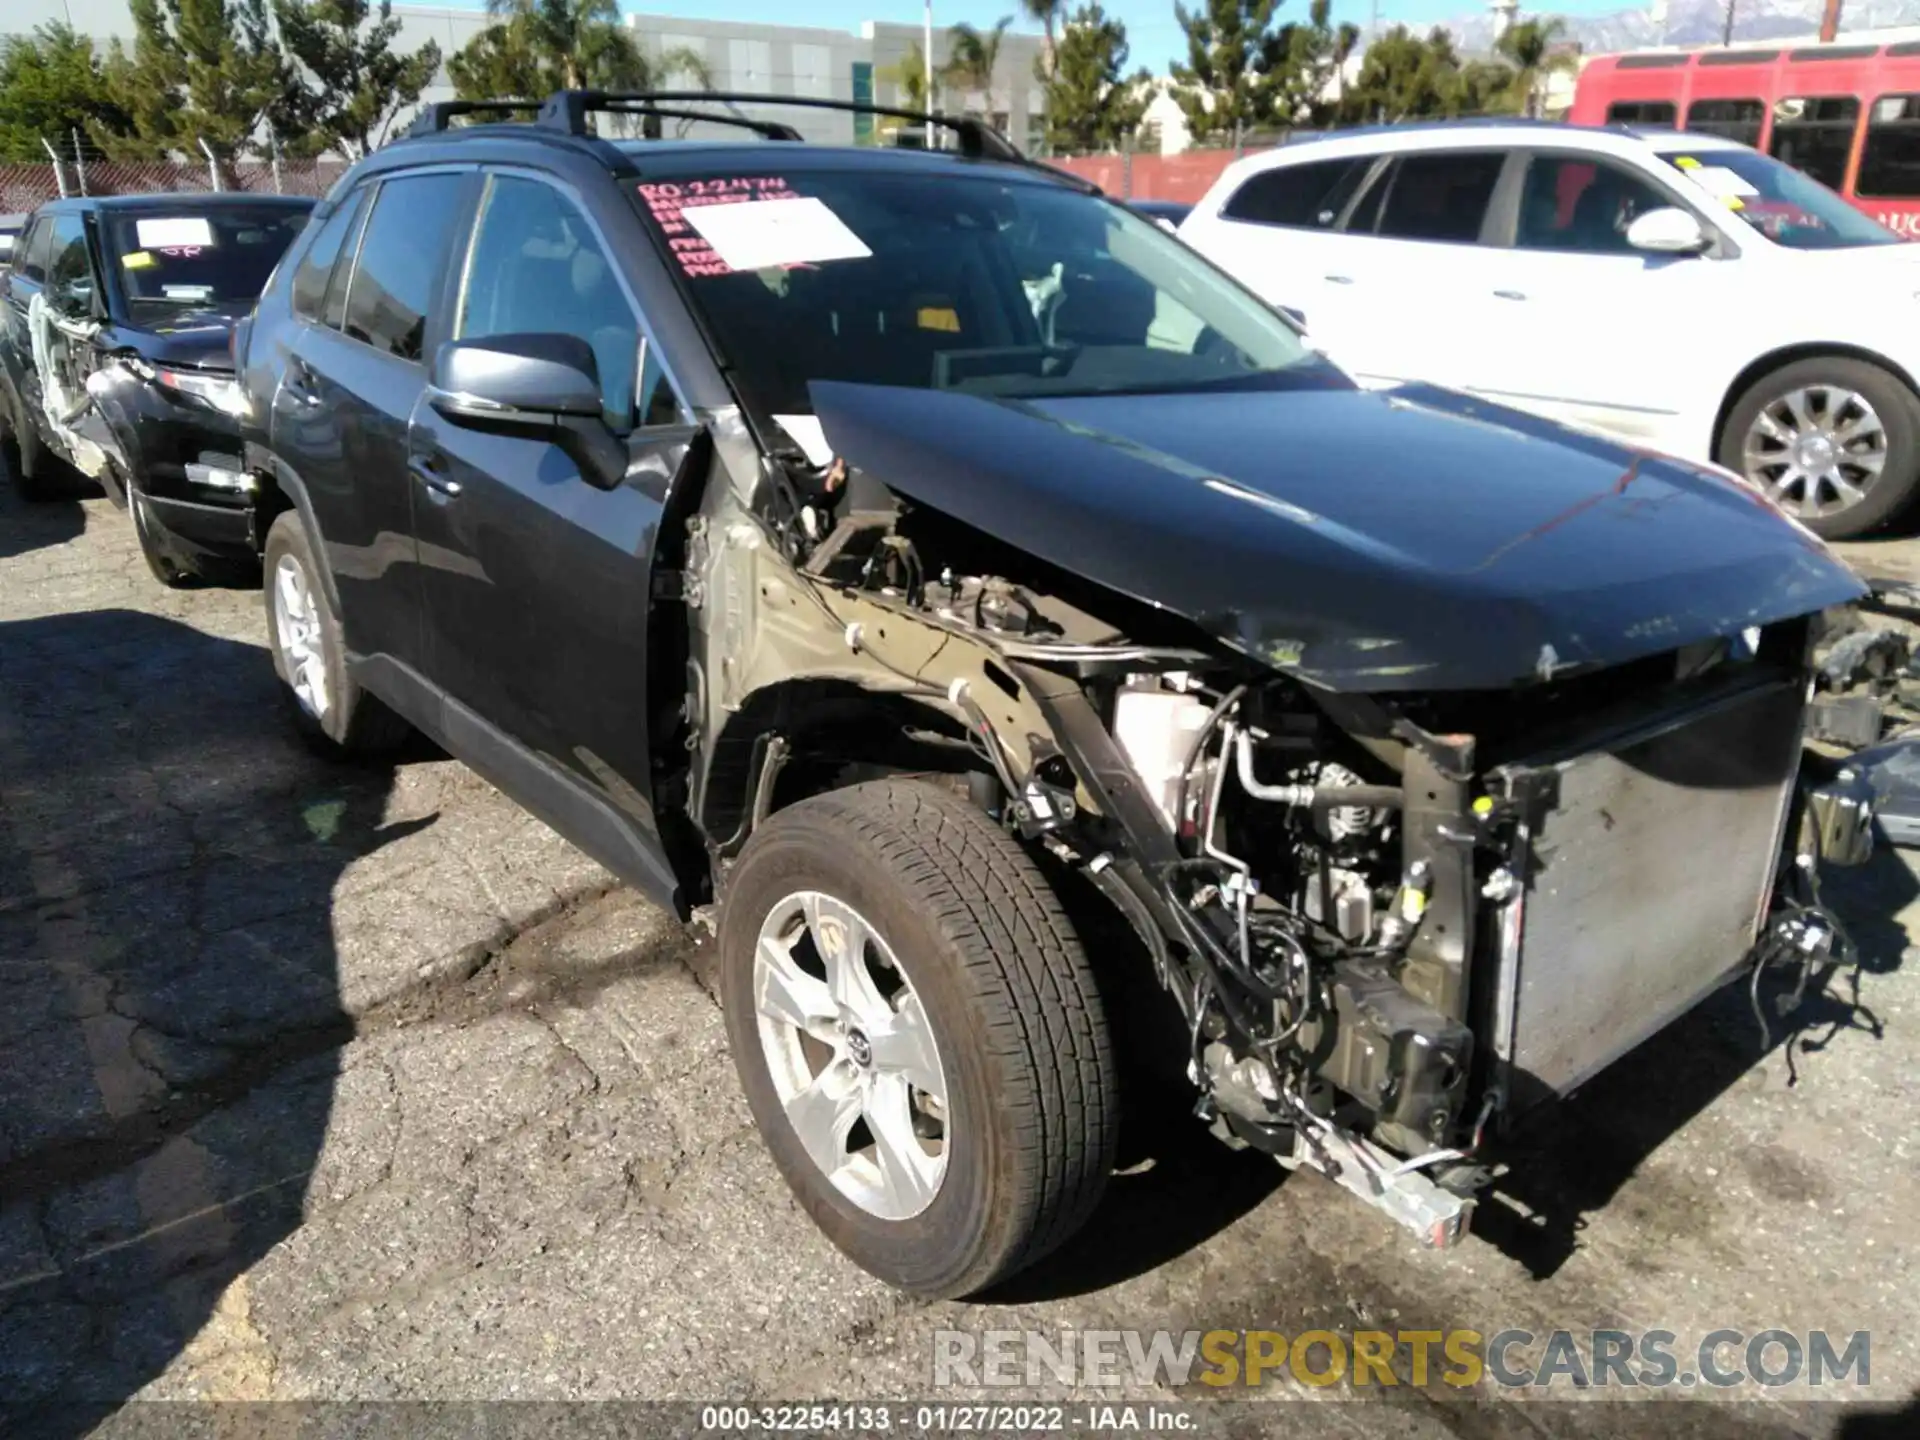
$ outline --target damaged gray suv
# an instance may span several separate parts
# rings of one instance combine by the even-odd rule
[[[1282,318],[1161,229],[963,121],[932,151],[820,147],[705,96],[562,93],[525,121],[452,125],[509,106],[443,105],[342,179],[263,296],[240,355],[263,526],[268,637],[298,724],[324,748],[380,748],[417,726],[665,907],[713,917],[731,1046],[754,1117],[800,1202],[852,1260],[903,1289],[936,1296],[978,1292],[1058,1247],[1094,1207],[1114,1162],[1119,1112],[1119,995],[1140,982],[1176,1015],[1158,1057],[1221,1139],[1324,1174],[1433,1246],[1463,1235],[1494,1135],[1528,1106],[1577,1086],[1736,975],[1834,942],[1806,881],[1818,861],[1863,858],[1865,807],[1802,762],[1815,619],[1861,589],[1824,547],[1738,479],[1428,387],[1361,391]],[[697,112],[747,138],[648,139]]]

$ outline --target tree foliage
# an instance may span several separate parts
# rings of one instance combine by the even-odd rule
[[[1187,61],[1173,65],[1174,93],[1196,138],[1232,137],[1256,130],[1328,123],[1341,91],[1340,72],[1357,47],[1360,31],[1352,24],[1331,24],[1329,0],[1311,0],[1305,21],[1280,23],[1277,18],[1284,0],[1204,0],[1203,8],[1191,11],[1176,3],[1176,16],[1187,38]]]
[[[1423,38],[1398,25],[1375,39],[1365,50],[1359,72],[1338,106],[1341,121],[1387,123],[1423,118],[1443,118],[1484,113],[1507,108],[1515,77],[1504,65],[1481,61],[1462,62],[1447,31],[1436,28]]]
[[[175,153],[198,158],[202,143],[223,160],[247,149],[289,82],[289,68],[269,24],[266,0],[128,0],[135,36],[131,53],[116,39],[102,68],[110,92],[132,122],[125,133],[99,121],[87,126],[95,142],[112,158],[158,158]]]
[[[8,39],[0,49],[0,161],[45,161],[43,138],[59,146],[70,145],[73,134],[98,126],[119,136],[131,128],[131,119],[111,95],[104,71],[90,39],[63,24],[48,24],[27,35]]]
[[[1557,17],[1528,18],[1515,22],[1496,41],[1495,52],[1512,67],[1509,102],[1513,108],[1528,116],[1541,114],[1547,84],[1552,75],[1577,68],[1577,59],[1564,45],[1567,33],[1565,21]]]
[[[937,68],[933,69],[931,94],[928,88],[929,68],[926,54],[917,41],[911,43],[899,61],[876,72],[879,79],[896,87],[898,94],[898,108],[928,113],[938,108],[944,74]],[[905,123],[896,117],[883,117],[880,129],[886,130],[894,129]]]
[[[631,29],[622,24],[616,0],[487,0],[492,23],[448,61],[448,71],[460,98],[539,98],[562,88],[650,89],[677,77],[703,89],[711,86],[711,75],[703,57],[685,47],[650,55]]]
[[[1126,69],[1130,51],[1124,23],[1106,15],[1098,3],[1089,1],[1064,21],[1059,32],[1050,73],[1042,62],[1035,67],[1045,93],[1045,129],[1048,146],[1057,151],[1082,152],[1112,150],[1138,129],[1149,101],[1151,75],[1143,68],[1128,76]]]
[[[393,17],[387,0],[272,0],[275,21],[290,64],[289,84],[275,107],[272,120],[283,145],[292,153],[313,155],[331,150],[356,159],[381,144],[396,113],[415,104],[440,67],[441,51],[431,40],[410,55],[393,52],[401,22]]]

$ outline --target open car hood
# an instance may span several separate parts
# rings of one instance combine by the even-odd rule
[[[1727,475],[1433,387],[999,400],[942,391],[814,382],[814,410],[832,450],[893,490],[1092,582],[1184,616],[1229,646],[1316,685],[1347,691],[1494,688],[1574,667],[1617,663],[1848,602],[1865,590],[1821,542]]]

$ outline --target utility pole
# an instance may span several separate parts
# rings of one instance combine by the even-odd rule
[[[924,31],[923,50],[925,99],[926,109],[930,112],[934,109],[932,43],[932,0],[925,0],[924,15]]]
[[[1732,45],[1735,20],[1735,0],[1726,0],[1723,36],[1723,47]]]
[[[1843,0],[1826,0],[1819,39],[1823,43],[1832,43],[1837,36],[1841,20]]]

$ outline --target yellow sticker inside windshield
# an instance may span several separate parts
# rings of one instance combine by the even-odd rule
[[[148,252],[143,250],[128,253],[122,257],[122,265],[125,270],[139,270],[154,267],[157,263],[154,257]]]
[[[928,330],[959,333],[961,329],[961,324],[957,313],[953,308],[944,306],[929,306],[920,308],[917,318],[918,328]]]
[[[1692,169],[1700,167],[1701,161],[1689,156],[1676,157],[1673,163],[1678,167],[1684,169]]]

